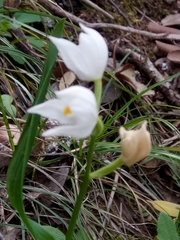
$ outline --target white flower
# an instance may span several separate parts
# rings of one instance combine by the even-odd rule
[[[144,121],[140,129],[136,130],[132,130],[128,131],[123,128],[125,127],[120,127],[120,128],[119,132],[122,140],[121,142],[122,152],[122,160],[124,161],[125,165],[129,166],[129,167],[142,160],[146,157],[147,157],[151,150],[151,141],[150,134],[147,130],[147,121]]]
[[[89,136],[92,132],[97,122],[98,113],[97,108],[96,100],[94,95],[92,91],[84,87],[80,86],[72,86],[68,88],[61,91],[56,91],[55,93],[58,99],[52,99],[40,104],[32,107],[26,112],[38,114],[44,117],[56,120],[62,125],[48,130],[42,133],[43,136],[52,136],[56,135],[61,136],[70,136],[76,138],[85,138]]]
[[[105,69],[107,64],[108,54],[108,49],[104,39],[97,31],[80,24],[81,29],[85,32],[80,33],[79,38],[79,46],[65,39],[49,36],[49,38],[54,44],[57,47],[59,54],[64,61],[67,67],[75,73],[79,79],[88,81],[92,81],[97,80],[102,78]]]

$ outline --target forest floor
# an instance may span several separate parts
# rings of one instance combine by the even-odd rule
[[[78,0],[45,0],[29,1],[4,1],[4,11],[1,15],[0,62],[1,66],[0,77],[0,88],[3,99],[3,104],[7,110],[7,116],[15,147],[18,143],[26,118],[26,110],[32,105],[38,86],[38,79],[42,74],[42,66],[46,58],[48,40],[46,36],[51,32],[58,19],[65,18],[66,20],[63,36],[78,44],[79,27],[77,23],[82,23],[99,31],[107,43],[109,51],[108,67],[103,80],[103,87],[104,91],[100,113],[105,124],[106,134],[98,138],[94,153],[93,169],[103,166],[106,161],[113,161],[121,151],[120,147],[118,130],[121,125],[125,125],[129,129],[138,126],[143,120],[147,120],[152,138],[152,151],[148,158],[132,167],[124,167],[115,172],[101,179],[95,180],[90,184],[86,199],[84,199],[81,221],[91,239],[128,239],[156,239],[159,212],[149,203],[158,200],[162,200],[174,203],[180,204],[180,103],[180,1],[166,0],[155,1],[151,0],[106,0],[100,1]],[[25,177],[24,204],[27,215],[43,224],[55,226],[65,233],[69,217],[69,211],[73,208],[76,197],[78,193],[84,170],[84,162],[79,163],[77,154],[79,147],[78,142],[69,138],[43,138],[39,136],[28,163]],[[1,116],[0,129],[0,147],[1,151],[0,170],[0,180],[2,188],[0,192],[1,206],[0,211],[1,221],[0,230],[6,239],[32,239],[9,202],[6,189],[6,175],[8,166],[14,150],[10,144],[3,118]],[[92,89],[92,84],[76,80],[74,75],[69,71],[63,63],[58,60],[51,79],[50,86],[51,90],[61,90],[73,84],[80,84]],[[32,18],[24,17],[29,11],[47,14]],[[14,48],[31,57],[28,61],[25,55],[14,54],[9,49]],[[83,153],[86,160],[88,141],[84,141]],[[14,18],[22,23],[18,28],[14,26]],[[47,120],[45,128],[51,127],[52,122]],[[40,61],[42,65],[38,67],[34,61]],[[44,190],[39,192],[36,188]]]

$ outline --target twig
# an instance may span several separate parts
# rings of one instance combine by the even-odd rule
[[[38,0],[38,3],[41,5],[50,12],[54,15],[64,17],[68,19],[77,24],[80,23],[86,24],[87,22],[83,20],[78,17],[77,17],[70,13],[62,9],[57,3],[51,2],[47,0]]]
[[[110,28],[119,30],[123,31],[140,35],[147,37],[151,39],[155,39],[160,40],[160,39],[167,40],[180,40],[180,34],[172,34],[162,33],[158,34],[149,32],[147,31],[135,29],[130,27],[126,27],[121,25],[105,23],[86,23],[87,26],[93,28]]]
[[[148,79],[150,79],[156,83],[163,80],[164,78],[162,74],[158,71],[150,60],[149,58],[145,58],[138,53],[136,52],[131,52],[131,53],[128,59],[132,62],[136,64],[143,72],[147,75]],[[167,99],[170,104],[174,104],[176,106],[180,106],[180,95],[176,92],[168,87],[170,87],[169,81],[165,83],[161,84],[159,87],[163,94],[164,95],[165,95]],[[119,47],[116,49],[117,53],[117,54],[125,56],[128,53],[133,50],[128,49],[124,49]],[[110,44],[109,47],[110,50],[113,50],[114,46],[113,44]],[[142,62],[143,64],[143,70],[142,67]]]
[[[94,3],[89,0],[80,0],[90,6],[96,10],[101,12],[105,15],[111,19],[114,19],[114,17],[104,10]]]
[[[126,27],[121,25],[105,23],[90,23],[85,21],[80,18],[73,15],[74,14],[69,13],[61,8],[60,6],[54,3],[50,2],[46,0],[38,0],[39,5],[40,4],[54,15],[64,17],[68,19],[77,24],[82,23],[87,26],[93,28],[109,28],[136,34],[141,35],[147,37],[151,39],[164,40],[169,40],[171,41],[176,40],[180,40],[180,35],[178,34],[172,34],[162,33],[158,34],[149,32],[147,31],[135,29],[130,27]]]
[[[113,183],[114,183],[112,189],[109,199],[107,207],[107,210],[106,210],[109,214],[110,210],[110,209],[112,205],[114,198],[115,193],[117,188],[117,184],[115,183],[118,183],[119,175],[120,174],[116,172],[115,175]],[[109,217],[107,213],[106,215],[107,215],[104,220],[102,226],[103,227],[100,232],[100,236],[102,237],[104,233],[104,230],[107,222],[108,223],[110,220],[110,215]]]
[[[129,19],[128,18],[120,8],[115,4],[113,0],[109,0],[109,1],[117,10],[122,17],[126,20],[127,24],[131,27],[133,27]]]

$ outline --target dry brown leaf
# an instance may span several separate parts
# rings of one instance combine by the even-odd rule
[[[16,8],[17,10],[21,2],[21,0],[4,0],[4,3],[3,3],[5,7],[12,8]]]
[[[175,34],[180,34],[180,30],[174,28],[162,26],[162,25],[152,22],[150,22],[147,27],[147,29],[151,32],[156,33],[160,33]]]
[[[11,124],[9,124],[9,126],[13,139],[14,144],[17,145],[20,137],[20,132],[19,128],[15,125]],[[0,143],[3,143],[9,141],[9,139],[6,127],[5,125],[4,125],[0,127]]]
[[[63,61],[58,61],[58,65],[54,68],[53,73],[56,78],[61,78],[65,72],[66,73],[68,70],[68,69],[64,63]]]
[[[176,51],[169,52],[167,56],[167,58],[171,61],[178,63],[180,63],[180,50],[176,50]]]
[[[4,228],[6,228],[6,231],[3,229],[5,233],[4,232],[3,236],[5,239],[9,239],[14,240],[19,239],[18,236],[19,235],[21,230],[13,227],[8,226]]]
[[[180,25],[180,14],[171,14],[167,16],[161,20],[161,22],[164,26],[179,25]]]
[[[112,82],[107,89],[107,91],[106,88],[107,84],[108,86],[108,82],[104,80],[103,81],[103,93],[106,90],[106,92],[102,100],[103,105],[104,104],[107,104],[112,102],[120,97],[121,97],[122,93],[122,88],[121,90],[118,86],[117,88]],[[107,67],[107,69],[111,72],[115,71],[115,67],[117,66],[117,61],[115,61],[115,63],[113,58],[108,58]],[[105,75],[105,77],[109,79],[110,78],[112,77],[106,72]],[[114,80],[117,81],[119,80],[114,76]]]
[[[120,80],[122,79],[129,83],[134,90],[138,93],[139,93],[145,90],[146,88],[147,90],[147,86],[141,83],[136,81],[136,74],[134,70],[131,66],[132,65],[127,65],[127,67],[123,66],[122,68],[123,69],[119,71],[116,75]],[[149,90],[151,91],[147,91],[144,95],[143,93],[143,96],[148,95],[153,95],[155,94],[153,90]]]
[[[61,77],[59,85],[59,89],[62,90],[68,87],[75,81],[76,77],[77,76],[73,73],[75,72],[69,71],[68,71]]]
[[[68,167],[65,163],[63,164],[55,171],[49,176],[53,179],[48,178],[48,174],[46,175],[41,172],[37,171],[36,170],[35,180],[39,183],[43,184],[46,188],[51,190],[53,192],[60,193],[64,185],[69,172],[69,165]],[[50,206],[52,203],[51,199],[52,200],[50,196],[45,196],[47,195],[43,193],[43,194],[38,195],[31,192],[32,193],[28,194],[35,198],[40,198],[41,202],[47,206]],[[56,183],[57,181],[58,185]]]
[[[108,88],[107,91],[102,100],[102,104],[103,103],[107,104],[112,102],[120,97],[121,97],[122,93],[122,89],[119,89],[121,88],[114,86],[116,85],[111,84]],[[103,92],[106,88],[106,87],[105,85],[103,88]]]
[[[144,163],[143,166],[144,168],[151,169],[157,169],[157,168],[159,165],[161,161],[161,160],[155,158],[150,161]]]
[[[164,43],[159,41],[155,41],[157,46],[159,50],[163,51],[164,53],[168,53],[173,51],[180,50],[180,47],[170,44]]]

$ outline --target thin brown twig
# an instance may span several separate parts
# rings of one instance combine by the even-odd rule
[[[80,0],[90,6],[96,10],[102,12],[103,14],[111,19],[114,19],[114,17],[110,14],[104,10],[94,3],[89,0]]]
[[[129,19],[124,13],[115,3],[113,0],[109,0],[110,3],[116,8],[119,13],[125,20],[130,27],[133,27]]]
[[[180,40],[180,35],[178,34],[173,34],[161,33],[159,34],[137,29],[135,29],[131,27],[127,27],[120,25],[116,24],[102,23],[90,23],[81,19],[82,18],[77,17],[70,13],[64,10],[58,5],[54,3],[50,2],[46,0],[38,0],[39,5],[40,4],[54,15],[64,17],[70,20],[76,24],[82,23],[87,26],[93,28],[109,28],[118,30],[130,33],[135,34],[141,35],[151,39],[164,40],[169,40],[171,41],[176,40]]]
[[[123,31],[140,35],[153,39],[156,39],[161,40],[159,39],[168,40],[180,40],[180,35],[178,34],[172,34],[162,33],[158,34],[156,33],[152,33],[147,31],[136,29],[130,27],[126,27],[121,25],[105,23],[86,23],[87,26],[93,28],[110,28],[119,30]]]
[[[132,62],[136,64],[141,70],[142,66],[142,62],[143,64],[143,70],[146,75],[147,73],[148,79],[149,79],[156,83],[157,83],[163,80],[164,78],[164,77],[156,68],[149,58],[146,58],[136,52],[132,52],[132,50],[130,49],[124,49],[119,47],[116,49],[116,53],[124,56],[130,52],[131,52],[131,54],[128,59]],[[158,87],[161,91],[166,97],[169,103],[174,105],[176,106],[180,106],[180,95],[176,92],[174,90],[170,89],[170,85],[169,82],[167,82],[162,84]],[[109,47],[110,51],[114,49],[114,44],[110,44]]]

